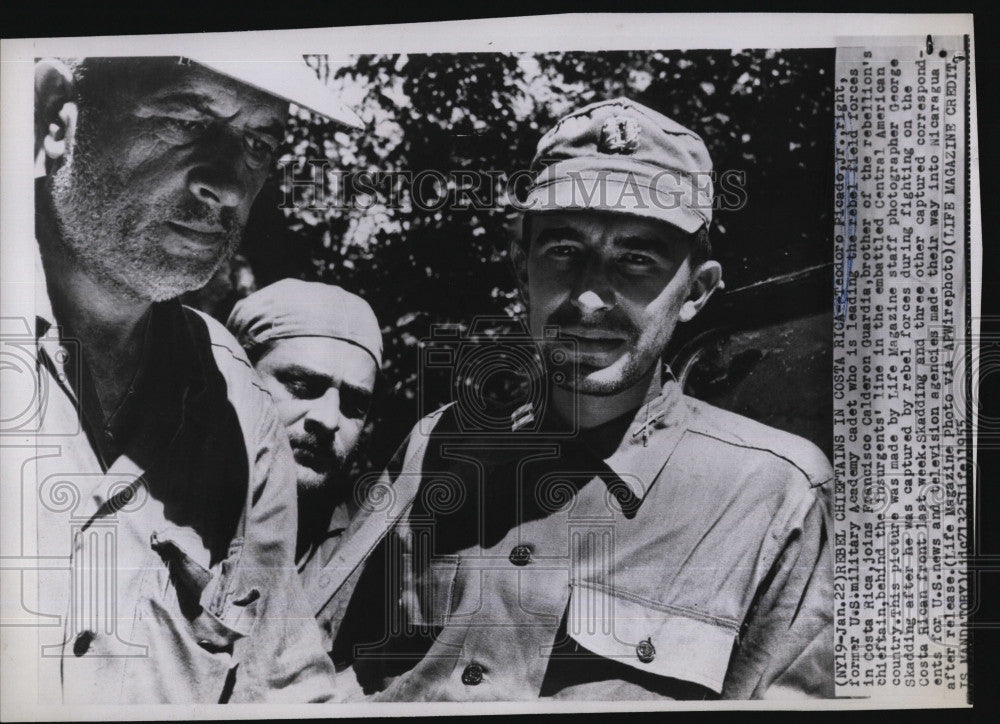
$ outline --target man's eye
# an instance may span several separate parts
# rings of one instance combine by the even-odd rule
[[[356,419],[362,419],[367,415],[370,405],[370,398],[362,394],[355,393],[349,389],[342,389],[340,395],[340,406],[342,414],[349,418]]]
[[[276,149],[276,145],[258,136],[250,134],[246,134],[245,141],[247,147],[250,153],[258,157],[266,157],[271,155]]]
[[[207,130],[208,124],[202,120],[193,120],[171,117],[167,117],[169,124],[178,130],[190,135],[200,134]]]
[[[579,255],[579,248],[574,245],[568,244],[554,244],[549,247],[546,254],[558,259],[572,259]]]
[[[628,266],[646,268],[654,266],[656,262],[653,258],[644,254],[636,253],[626,253],[621,256],[621,261]]]
[[[345,418],[354,419],[363,419],[367,411],[362,410],[356,405],[347,405],[341,404],[341,413]]]
[[[310,399],[316,396],[315,392],[309,384],[305,381],[292,379],[284,381],[284,385],[290,394],[300,399]]]

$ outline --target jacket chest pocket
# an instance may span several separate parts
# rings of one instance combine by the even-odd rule
[[[458,556],[439,556],[426,561],[420,561],[407,552],[403,557],[400,603],[406,614],[408,623],[418,626],[444,627],[452,613],[455,582],[460,560]]]
[[[239,566],[243,545],[243,538],[234,538],[229,547],[227,557],[211,569],[208,568],[207,552],[185,529],[166,529],[152,534],[151,545],[166,565],[181,615],[186,620],[192,637],[202,649],[212,653],[231,651],[235,642],[249,634],[254,620],[259,590],[242,585]]]
[[[683,609],[676,609],[608,588],[584,584],[573,584],[566,616],[567,633],[578,645],[594,654],[645,672],[696,684],[721,694],[738,629],[734,623],[702,617]]]

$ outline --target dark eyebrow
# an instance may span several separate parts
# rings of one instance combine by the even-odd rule
[[[208,95],[196,92],[179,90],[167,92],[160,96],[155,96],[146,103],[162,109],[169,107],[188,107],[215,118],[224,118],[213,110],[212,104],[213,98]],[[277,120],[273,120],[260,126],[254,127],[254,131],[271,135],[279,142],[284,141],[284,124]]]
[[[367,405],[371,400],[373,395],[372,392],[364,388],[352,384],[345,381],[341,383],[340,388],[342,391],[346,391],[358,397],[362,401]]]
[[[319,372],[304,366],[293,363],[283,367],[277,373],[280,375],[306,377],[317,383],[323,383],[327,388],[331,385],[333,381],[332,377],[324,373]],[[338,388],[342,391],[347,391],[362,398],[366,402],[372,398],[372,392],[364,388],[342,380]]]
[[[579,242],[583,242],[583,234],[572,227],[565,226],[563,227],[555,227],[543,229],[539,234],[535,243],[543,243],[556,240],[563,241],[567,240]]]
[[[254,131],[267,134],[271,136],[279,142],[284,141],[284,125],[276,121],[273,121],[262,126],[253,128]]]
[[[300,376],[310,378],[318,382],[324,382],[329,386],[333,379],[330,376],[301,365],[295,364],[290,364],[279,369],[279,374]]]
[[[657,237],[651,237],[636,235],[630,235],[614,239],[614,247],[625,248],[632,251],[649,252],[665,255],[669,255],[669,249],[670,241]]]
[[[187,91],[172,91],[159,96],[155,96],[146,103],[160,107],[171,106],[186,106],[209,115],[216,116],[211,107],[211,97],[204,94]]]

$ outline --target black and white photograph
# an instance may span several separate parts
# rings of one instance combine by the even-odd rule
[[[436,713],[503,711],[474,703],[516,703],[531,711],[600,711],[611,705],[708,708],[722,699],[817,709],[914,695],[914,706],[966,705],[964,520],[973,467],[966,441],[972,296],[965,277],[977,254],[969,197],[969,34],[884,33],[881,41],[591,49],[562,41],[538,50],[415,51],[369,41],[374,52],[327,52],[315,30],[221,35],[218,47],[191,37],[104,45],[98,41],[4,45],[24,62],[4,66],[4,106],[15,92],[20,113],[2,132],[34,144],[16,149],[21,192],[4,200],[2,361],[4,695],[13,718],[89,716],[173,718],[193,709],[231,718],[245,705],[281,704],[289,716],[420,714],[391,704],[467,706]],[[4,143],[4,180],[13,177],[11,143]]]

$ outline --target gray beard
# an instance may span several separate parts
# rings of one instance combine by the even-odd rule
[[[242,229],[239,224],[231,220],[224,224],[227,233],[218,253],[212,257],[190,257],[170,254],[163,248],[156,225],[165,220],[203,219],[209,212],[194,200],[168,198],[145,200],[129,187],[114,170],[94,161],[84,134],[78,134],[65,161],[51,179],[51,198],[63,245],[81,267],[99,283],[136,298],[156,302],[172,299],[185,292],[202,288],[239,245]]]

